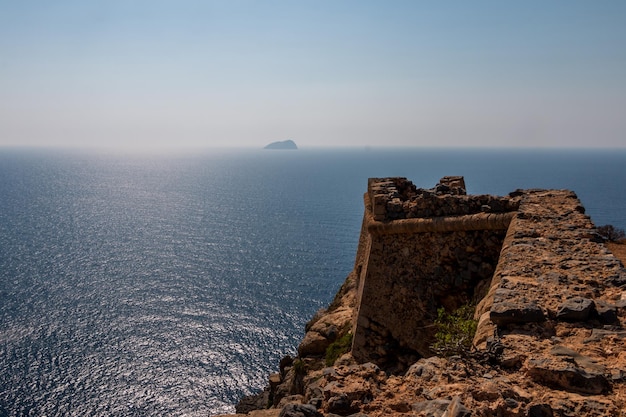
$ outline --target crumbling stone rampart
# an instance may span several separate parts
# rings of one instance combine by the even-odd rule
[[[466,195],[464,177],[456,176],[442,177],[438,184],[432,189],[417,188],[412,182],[403,177],[385,178],[370,178],[368,182],[367,203],[374,220],[384,222],[401,219],[428,218],[433,218],[474,214],[483,212],[490,213],[507,213],[517,210],[517,201],[511,198],[488,195]]]
[[[615,289],[626,284],[623,268],[601,243],[594,226],[573,192],[564,190],[534,190],[516,191],[505,197],[466,195],[463,177],[445,177],[431,190],[418,189],[406,178],[377,178],[369,180],[360,250],[366,252],[357,257],[364,261],[358,268],[357,308],[353,322],[353,357],[360,362],[373,362],[391,371],[404,369],[419,357],[430,357],[437,309],[441,307],[451,311],[465,303],[478,303],[476,316],[480,321],[474,345],[484,348],[507,329],[526,325],[553,326],[554,321],[566,323],[596,320],[611,326],[617,319],[617,307],[624,301],[616,300]]]
[[[361,256],[365,261],[359,273],[357,304],[358,308],[354,322],[352,355],[358,360],[365,362],[370,361],[389,369],[405,369],[419,357],[430,356],[434,332],[433,325],[439,306],[453,310],[464,304],[481,300],[487,290],[495,269],[504,237],[518,204],[518,199],[489,196],[466,196],[463,177],[444,177],[436,187],[429,190],[419,189],[404,178],[370,179],[364,201],[365,207],[364,223],[366,256]],[[432,212],[440,215],[432,218]]]
[[[622,263],[609,252],[574,193],[566,190],[531,190],[523,194],[519,210],[511,223],[489,291],[477,308],[476,317],[480,319],[478,331],[474,340],[475,345],[484,349],[497,344],[504,353],[503,363],[510,368],[524,367],[528,376],[537,383],[553,388],[585,394],[605,394],[610,392],[614,383],[623,383],[626,375],[623,346],[626,334],[623,329],[626,304],[626,275]]]
[[[521,190],[504,197],[466,195],[463,177],[446,177],[431,190],[420,190],[404,178],[370,179],[364,199],[365,207],[355,266],[329,308],[321,311],[307,324],[306,334],[298,349],[298,357],[281,359],[280,372],[271,376],[267,391],[243,401],[243,411],[273,405],[271,410],[253,411],[247,416],[360,415],[372,417],[405,416],[626,416],[626,269],[605,246],[574,192],[563,190]],[[439,357],[430,353],[436,308],[451,310],[467,302],[475,303],[478,328],[473,341],[474,349],[463,356]],[[324,354],[351,331],[353,335],[352,349],[329,366]]]

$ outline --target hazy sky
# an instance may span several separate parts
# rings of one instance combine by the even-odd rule
[[[269,142],[291,138],[301,146],[579,146],[626,147],[626,0],[455,1],[327,0],[307,1],[75,0],[0,0],[0,145],[252,146],[258,148]]]

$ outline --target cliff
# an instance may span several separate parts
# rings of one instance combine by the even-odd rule
[[[518,190],[505,197],[466,195],[462,177],[446,177],[432,190],[419,189],[404,178],[370,179],[364,199],[365,209],[355,266],[330,306],[309,321],[296,358],[283,358],[279,373],[270,376],[268,388],[260,395],[242,400],[237,409],[252,416],[475,416],[626,416],[626,269],[605,245],[575,194],[566,190]],[[473,313],[472,340],[455,339],[449,327],[442,327],[441,317],[469,307]],[[457,344],[440,349],[442,342]]]

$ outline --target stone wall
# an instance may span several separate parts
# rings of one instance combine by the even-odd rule
[[[523,190],[504,197],[466,196],[461,177],[446,177],[432,190],[419,190],[404,178],[371,179],[369,183],[355,266],[328,309],[319,311],[307,325],[306,334],[298,348],[298,357],[281,359],[280,372],[271,376],[267,390],[242,402],[241,412],[271,405],[272,409],[251,411],[248,417],[359,415],[373,417],[406,416],[603,416],[626,416],[626,272],[622,263],[607,249],[574,193],[566,190]],[[433,330],[432,323],[437,306],[451,310],[468,301],[478,302],[474,317],[479,321],[472,351],[460,356],[442,357],[430,356],[429,346]],[[352,329],[353,349],[329,364],[328,351]],[[429,213],[414,211],[412,207],[426,207],[426,200],[432,203]]]
[[[435,187],[431,189],[418,188],[410,181],[403,177],[385,178],[369,178],[368,183],[368,198],[374,220],[385,222],[400,219],[425,218],[466,215],[484,212],[493,213],[505,213],[517,210],[517,200],[509,198],[490,195],[466,195],[465,184],[463,177],[443,177]]]
[[[501,253],[499,263],[491,283],[489,292],[478,307],[476,315],[481,318],[481,327],[474,344],[481,345],[496,331],[496,325],[501,330],[530,323],[543,323],[547,321],[576,321],[599,320],[604,324],[613,324],[617,321],[613,297],[618,289],[626,284],[622,263],[607,250],[590,219],[574,193],[566,190],[530,190],[523,195],[520,207],[510,226]],[[575,313],[583,304],[584,309]]]
[[[527,363],[536,370],[529,373],[552,384],[561,384],[564,375],[547,370],[552,367],[574,378],[590,374],[590,369],[567,367],[568,356],[553,360],[538,341],[545,337],[556,337],[559,328],[591,328],[591,337],[584,343],[626,339],[626,333],[620,329],[619,311],[626,306],[622,291],[626,281],[623,266],[605,247],[575,194],[566,190],[518,190],[505,197],[466,196],[462,177],[445,177],[434,189],[420,190],[404,178],[370,178],[366,195],[364,220],[358,259],[357,303],[352,326],[353,336],[352,355],[358,362],[373,362],[391,372],[399,372],[421,357],[429,357],[435,329],[433,325],[439,307],[451,311],[466,303],[478,304],[475,317],[480,321],[473,345],[486,351],[496,344],[504,351],[516,352],[521,345],[536,353],[536,360]],[[603,391],[606,382],[590,384],[595,388],[579,388],[580,392]],[[509,363],[522,363],[525,359],[512,353]]]
[[[496,346],[503,352],[502,364],[508,368],[523,368],[530,379],[539,384],[565,391],[586,394],[606,394],[626,380],[623,345],[626,335],[623,329],[626,312],[626,273],[622,264],[604,245],[593,224],[573,192],[565,190],[530,190],[523,194],[519,209],[509,228],[489,291],[477,308],[476,315],[480,323],[473,343],[481,350]]]
[[[480,301],[488,290],[498,259],[505,233],[513,216],[512,210],[517,208],[518,200],[510,197],[478,196],[466,196],[463,177],[446,177],[432,190],[418,189],[405,178],[369,179],[365,201],[364,230],[366,243],[363,248],[367,253],[356,258],[366,259],[359,272],[357,311],[353,327],[353,357],[362,362],[370,361],[389,369],[403,369],[422,356],[429,356],[434,332],[433,322],[440,306],[451,311],[467,303]],[[432,213],[440,215],[436,217],[426,217]]]

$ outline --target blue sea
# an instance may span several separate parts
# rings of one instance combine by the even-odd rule
[[[353,266],[363,210],[363,199],[368,177],[406,176],[418,186],[430,188],[444,175],[464,175],[470,193],[506,194],[518,188],[570,188],[577,193],[596,225],[610,224],[626,229],[626,150],[610,150],[318,149],[291,151],[241,150],[207,150],[198,152],[142,155],[92,151],[17,149],[0,149],[0,416],[143,416],[147,415],[204,416],[232,412],[239,397],[261,390],[283,355],[294,354],[309,317],[328,304]]]

